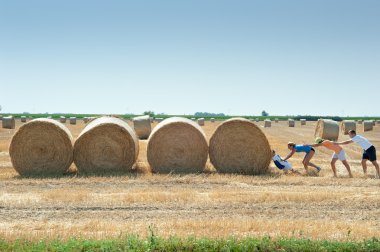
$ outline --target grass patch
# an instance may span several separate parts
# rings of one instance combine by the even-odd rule
[[[259,238],[229,239],[215,239],[201,238],[203,239],[191,238],[184,239],[174,237],[166,239],[161,238],[151,234],[148,238],[144,239],[135,236],[131,236],[110,240],[95,240],[73,239],[63,241],[59,240],[47,241],[42,240],[37,242],[22,240],[11,241],[0,240],[0,251],[306,251],[380,251],[380,240],[375,238],[360,242],[356,242],[348,241],[344,242],[324,241],[304,239],[282,238],[271,239],[270,237]]]

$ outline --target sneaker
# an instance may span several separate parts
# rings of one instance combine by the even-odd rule
[[[322,168],[318,167],[316,168],[318,173],[322,170],[320,169]]]

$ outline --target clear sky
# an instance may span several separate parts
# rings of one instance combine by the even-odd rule
[[[0,0],[0,104],[5,112],[37,112],[114,113],[141,113],[147,110],[172,114],[192,114],[197,111],[220,112],[232,115],[257,115],[264,109],[273,115],[380,115],[380,0],[374,0],[289,0],[233,1],[213,0],[133,1],[119,0],[44,0]]]

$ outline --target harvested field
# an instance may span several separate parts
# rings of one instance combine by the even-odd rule
[[[20,178],[12,167],[8,151],[9,141],[21,123],[18,118],[15,129],[0,129],[0,217],[2,221],[0,227],[0,236],[10,240],[22,237],[33,239],[79,236],[89,238],[119,237],[120,234],[131,233],[147,236],[149,224],[157,230],[158,235],[166,237],[171,235],[186,236],[228,237],[263,236],[289,236],[336,240],[360,240],[365,238],[380,237],[380,180],[374,179],[374,166],[368,165],[369,178],[363,178],[360,164],[361,150],[356,144],[344,146],[355,178],[349,179],[341,163],[337,162],[338,178],[334,178],[329,165],[332,152],[318,147],[313,162],[323,168],[319,176],[284,175],[271,164],[271,174],[262,176],[222,175],[211,173],[196,175],[157,175],[150,172],[146,156],[147,140],[139,140],[140,151],[135,172],[124,175],[117,174],[106,177],[81,177],[70,173],[61,178]],[[288,153],[287,142],[292,141],[298,144],[313,143],[316,122],[308,122],[304,127],[290,128],[287,121],[274,124],[269,128],[264,128],[264,121],[257,123],[266,135],[272,148],[283,157]],[[358,133],[368,138],[380,150],[380,128],[374,127],[373,131],[364,132],[359,128]],[[208,140],[221,122],[207,123],[203,127]],[[81,123],[74,125],[66,124],[75,139],[86,124]],[[302,163],[303,155],[297,153],[290,161],[297,170],[302,171]],[[349,138],[341,133],[338,140],[344,140]],[[209,160],[207,166],[210,172],[214,170]],[[75,171],[75,165],[70,168]]]

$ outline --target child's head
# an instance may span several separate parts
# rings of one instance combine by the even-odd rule
[[[320,138],[322,137],[317,137],[315,140],[316,145],[317,144],[319,144],[323,143],[324,139]]]
[[[289,150],[293,150],[296,145],[294,142],[289,142],[288,144],[288,148]]]
[[[350,130],[348,133],[351,139],[352,138],[356,136],[356,131],[354,130]]]

